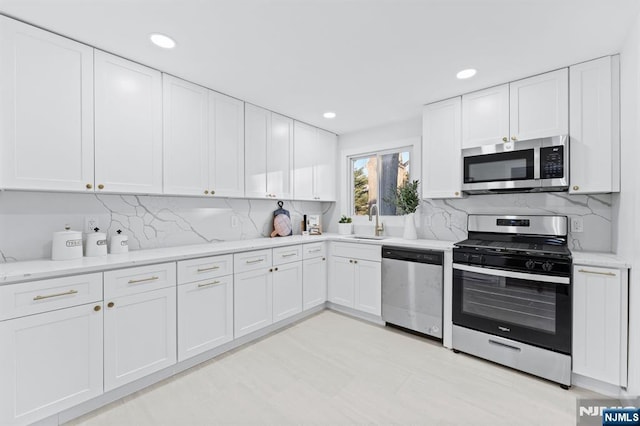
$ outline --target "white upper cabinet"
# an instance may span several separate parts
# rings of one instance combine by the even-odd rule
[[[12,189],[80,191],[93,191],[94,178],[93,123],[93,48],[19,22],[0,16],[0,122],[0,143],[1,187]]]
[[[287,117],[271,112],[271,134],[267,141],[267,193],[273,198],[280,198],[289,199],[293,198],[293,120]]]
[[[462,148],[467,148],[485,145],[496,144],[503,141],[509,135],[509,85],[506,84],[467,94],[462,96]]]
[[[620,188],[620,122],[619,101],[620,97],[619,80],[619,55],[606,57],[583,63],[570,67],[570,190],[570,194],[619,192]]]
[[[568,134],[568,69],[554,71],[468,94],[462,96],[462,149],[505,142],[531,139]]]
[[[162,81],[160,72],[100,51],[95,51],[95,180],[98,192],[140,193],[157,194],[162,192]]]
[[[254,105],[246,104],[245,109],[245,193],[246,197],[291,199],[293,190],[293,120]]]
[[[461,184],[462,176],[461,149],[461,96],[451,99],[427,105],[423,107],[422,167],[423,171],[422,186],[422,198],[458,198],[462,196]]]
[[[510,140],[523,140],[567,134],[569,130],[569,92],[568,88],[569,80],[567,67],[559,70],[510,83]]]
[[[244,118],[244,102],[240,100],[209,90],[209,190],[211,195],[230,197],[244,197],[245,164],[244,135],[245,127]]]
[[[330,201],[335,200],[335,168],[337,144],[337,138],[334,134],[297,121],[294,125],[294,199],[299,200],[315,200]]]
[[[164,194],[193,195],[202,195],[209,191],[208,178],[209,171],[208,150],[209,90],[202,87],[163,73],[163,159]]]

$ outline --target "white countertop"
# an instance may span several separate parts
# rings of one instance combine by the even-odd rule
[[[590,252],[572,251],[573,264],[578,265],[598,266],[602,267],[623,268],[631,268],[631,263],[622,257],[614,253],[604,252]]]
[[[111,254],[100,257],[85,257],[76,260],[62,261],[54,261],[46,259],[0,264],[0,285],[85,273],[89,273],[136,266],[216,255],[322,241],[346,241],[361,244],[389,245],[447,251],[452,249],[454,243],[450,241],[428,240],[405,240],[401,238],[387,238],[379,240],[368,240],[333,234],[325,234],[320,236],[296,236],[272,238],[262,238],[214,243],[132,251],[124,254]]]

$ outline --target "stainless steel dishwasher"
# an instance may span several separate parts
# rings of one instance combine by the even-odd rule
[[[382,251],[382,318],[386,323],[396,325],[441,339],[442,335],[443,277],[443,253],[438,251],[383,246]]]

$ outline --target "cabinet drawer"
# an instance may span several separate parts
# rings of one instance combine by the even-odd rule
[[[272,266],[272,249],[266,249],[264,250],[259,250],[234,254],[234,273],[238,273],[242,272],[255,270]]]
[[[273,265],[276,266],[297,261],[301,261],[303,258],[302,249],[302,245],[294,245],[296,246],[281,247],[273,249]]]
[[[335,256],[374,261],[381,262],[381,246],[375,245],[352,243],[334,242],[332,248],[332,254]]]
[[[217,277],[233,274],[233,255],[216,256],[177,262],[178,283],[181,284]]]
[[[176,286],[176,266],[175,262],[110,271],[104,273],[104,295],[105,299],[140,293],[172,286]]]
[[[303,244],[303,259],[311,259],[319,257],[323,257],[326,256],[326,244],[323,242],[319,242],[317,243]]]
[[[102,300],[102,273],[96,273],[29,282],[19,284],[0,286],[0,320],[4,320],[49,311],[95,302]]]

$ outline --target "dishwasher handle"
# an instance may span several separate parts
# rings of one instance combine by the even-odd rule
[[[443,265],[444,252],[440,251],[416,249],[409,249],[394,247],[382,246],[382,259],[392,259],[404,261],[437,265]]]

